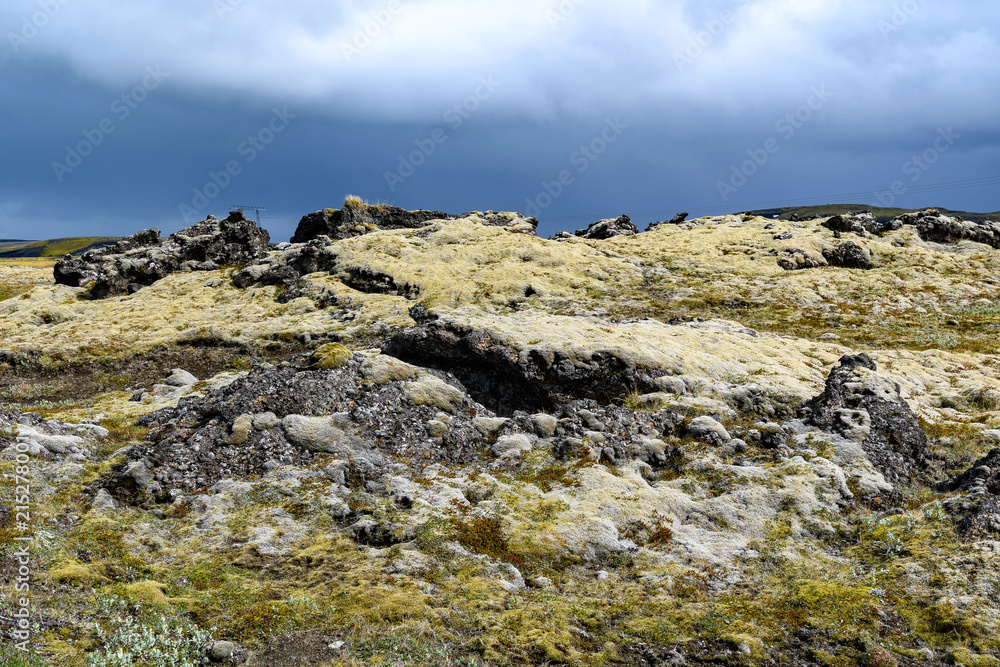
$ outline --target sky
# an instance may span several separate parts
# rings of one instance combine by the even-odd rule
[[[348,194],[409,209],[519,211],[539,218],[539,235],[581,228],[596,220],[628,213],[640,228],[683,211],[699,216],[799,204],[849,203],[912,208],[934,206],[981,212],[1000,211],[1000,4],[977,0],[422,0],[5,0],[0,7],[0,239],[130,234],[152,226],[170,234],[211,214],[222,217],[234,206],[262,206],[261,223],[276,241],[288,240],[303,214],[340,205]]]

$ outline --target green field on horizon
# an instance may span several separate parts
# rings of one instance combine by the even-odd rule
[[[37,241],[0,241],[0,258],[51,257],[59,257],[69,254],[79,255],[87,251],[117,242],[121,237],[68,237]]]

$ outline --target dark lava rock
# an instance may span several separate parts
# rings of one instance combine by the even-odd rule
[[[779,266],[785,270],[799,270],[823,266],[823,263],[802,249],[788,249],[784,251],[786,256],[778,260]]]
[[[614,219],[606,219],[595,222],[591,224],[585,229],[578,230],[574,233],[577,236],[589,239],[602,240],[618,236],[631,236],[639,233],[638,229],[626,214]]]
[[[447,370],[457,376],[476,400],[500,414],[509,414],[515,410],[548,410],[576,399],[589,398],[608,404],[637,390],[645,394],[657,390],[652,377],[610,354],[597,351],[588,361],[566,358],[557,352],[550,362],[542,355],[531,350],[521,352],[494,339],[490,334],[447,322],[437,321],[427,325],[405,329],[393,337],[383,348],[383,352],[414,364]]]
[[[823,226],[836,232],[847,233],[853,233],[860,236],[883,231],[883,227],[879,223],[875,215],[865,210],[864,212],[848,213],[841,215],[834,215],[822,223]]]
[[[225,478],[242,479],[267,472],[268,463],[305,466],[332,455],[349,460],[352,470],[366,479],[378,479],[386,455],[409,459],[423,466],[439,461],[464,464],[490,450],[481,433],[471,425],[473,417],[494,414],[467,399],[439,443],[428,438],[426,426],[441,410],[435,406],[410,404],[404,396],[404,380],[378,385],[367,382],[360,372],[361,363],[356,358],[337,369],[309,372],[291,366],[281,369],[260,365],[226,387],[214,390],[207,397],[182,399],[176,408],[165,409],[143,418],[138,425],[151,427],[144,441],[130,450],[126,461],[113,468],[104,485],[114,497],[131,505],[170,501],[173,495],[204,489]],[[324,428],[343,439],[343,451],[309,449],[292,441],[283,418],[290,416],[327,417],[331,420]],[[247,415],[263,415],[271,412],[277,420],[255,419],[251,428],[245,428]],[[239,417],[244,421],[244,429],[233,428]],[[441,376],[460,387],[453,377]]]
[[[412,300],[416,299],[420,293],[420,286],[404,281],[398,281],[394,276],[365,267],[359,267],[349,266],[339,272],[338,276],[342,283],[357,291],[370,294],[381,294],[399,296]]]
[[[422,210],[410,211],[397,207],[385,205],[371,205],[348,200],[342,209],[324,209],[305,216],[301,219],[295,232],[291,239],[291,243],[303,243],[317,238],[322,235],[338,240],[359,236],[380,229],[415,229],[425,226],[429,221],[443,219],[456,219],[458,216],[437,211]]]
[[[848,241],[840,244],[832,250],[827,250],[823,252],[824,257],[831,266],[847,268],[864,269],[866,270],[872,268],[871,257],[868,251],[864,248],[852,242]]]
[[[910,407],[899,395],[899,385],[894,382],[895,390],[876,393],[877,383],[864,383],[864,373],[857,370],[877,371],[876,364],[864,353],[856,355],[844,355],[827,378],[824,392],[806,403],[799,409],[799,416],[822,430],[843,434],[861,423],[870,422],[870,433],[861,445],[872,463],[891,483],[915,481],[927,467],[926,455],[927,438]]]
[[[967,540],[992,539],[991,534],[995,535],[1000,533],[1000,448],[994,448],[987,454],[972,464],[970,468],[963,473],[936,486],[936,490],[943,492],[965,491],[964,495],[945,501],[945,506],[958,516],[958,528]]]
[[[967,240],[988,245],[994,248],[1000,248],[1000,222],[993,221],[973,222],[950,217],[940,214],[936,209],[930,209],[914,214],[903,214],[893,221],[915,226],[918,234],[924,241],[943,243],[955,243],[962,240]]]
[[[226,265],[251,264],[268,252],[269,234],[236,210],[222,221],[212,217],[182,230],[162,240],[157,229],[144,230],[108,248],[87,253],[78,258],[68,256],[55,265],[54,274],[57,283],[78,287],[89,285],[92,298],[102,298],[117,294],[130,294],[161,279],[171,273],[187,270],[213,270]]]
[[[561,459],[588,457],[598,461],[616,464],[631,460],[642,460],[654,470],[667,468],[678,469],[685,459],[681,448],[661,442],[648,442],[648,440],[679,435],[681,419],[677,413],[670,409],[648,413],[635,411],[619,406],[602,406],[590,398],[570,402],[557,411],[558,425],[555,431],[556,441],[553,452]],[[532,424],[523,412],[516,412],[510,423],[528,430]],[[604,440],[598,444],[583,445],[583,438],[591,440],[598,431]],[[584,451],[587,447],[593,447],[590,452]]]
[[[291,286],[303,276],[313,273],[332,270],[336,264],[337,256],[330,245],[330,239],[326,237],[319,237],[301,245],[297,244],[264,258],[260,262],[245,268],[234,275],[233,282],[236,287],[243,289],[255,284]]]
[[[89,284],[97,280],[101,270],[101,258],[116,255],[121,255],[137,249],[146,249],[159,246],[162,242],[160,238],[160,230],[153,228],[143,230],[112,245],[100,249],[89,251],[79,258],[67,254],[64,259],[57,262],[54,268],[54,277],[56,284],[62,284],[77,287]]]
[[[628,460],[642,460],[653,470],[679,466],[683,454],[659,438],[676,434],[680,418],[672,411],[640,412],[587,400],[567,403],[557,415],[533,415],[516,410],[509,419],[496,419],[496,414],[470,399],[453,374],[411,368],[416,386],[435,376],[460,392],[461,399],[449,414],[442,415],[440,406],[419,404],[408,391],[408,380],[380,378],[359,354],[337,369],[313,371],[291,365],[282,369],[258,364],[245,376],[203,398],[184,398],[176,406],[145,416],[137,425],[150,427],[144,441],[130,448],[125,461],[115,466],[101,484],[118,500],[133,505],[170,502],[178,496],[203,491],[227,477],[238,480],[264,474],[276,464],[306,466],[338,458],[345,485],[386,496],[382,476],[392,464],[409,464],[415,471],[435,462],[486,467],[495,461],[516,466],[517,459],[496,459],[492,450],[499,437],[518,434],[543,442],[560,459],[577,458],[618,464]],[[374,523],[358,540],[381,541],[382,530]],[[313,433],[325,446],[310,446],[303,433]]]

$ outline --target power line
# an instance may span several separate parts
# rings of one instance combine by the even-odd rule
[[[241,213],[245,210],[253,210],[255,213],[255,221],[259,226],[260,220],[260,211],[267,211],[266,207],[254,205],[248,205],[243,204],[239,205],[230,205],[230,212],[240,211]]]

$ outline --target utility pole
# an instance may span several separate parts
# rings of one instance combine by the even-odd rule
[[[230,205],[230,212],[249,210],[253,210],[255,213],[255,222],[259,227],[260,221],[260,211],[267,211],[266,207],[254,205]]]

